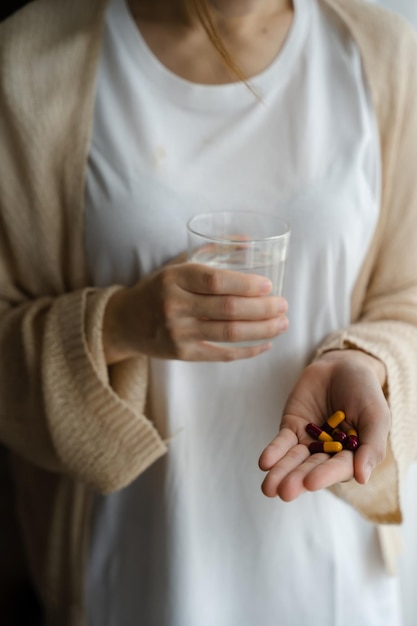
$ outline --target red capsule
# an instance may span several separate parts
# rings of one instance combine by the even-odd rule
[[[343,447],[341,443],[332,441],[328,442],[315,441],[309,444],[309,449],[312,454],[323,452],[329,453],[330,454],[334,454],[341,451]]]
[[[345,442],[344,441],[344,446],[347,450],[354,451],[359,447],[359,444],[357,436],[352,434],[353,435],[348,435]]]
[[[344,431],[338,430],[339,431],[334,431],[333,436],[334,441],[337,441],[343,444],[346,440],[348,436]]]
[[[314,439],[321,441],[326,441],[330,442],[333,441],[332,437],[321,429],[319,426],[313,423],[309,423],[306,427],[306,432]]]

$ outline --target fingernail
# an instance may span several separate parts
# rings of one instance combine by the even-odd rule
[[[268,292],[269,294],[272,289],[272,282],[268,279],[262,279],[262,280],[260,284],[261,293],[267,294]]]
[[[265,344],[261,346],[260,350],[260,354],[261,353],[268,351],[272,346],[273,345],[271,341],[270,343]]]
[[[364,482],[366,483],[368,482],[370,477],[373,470],[373,466],[369,463],[368,462],[365,466],[364,471]]]
[[[287,301],[283,298],[282,297],[279,299],[278,308],[278,313],[283,314],[281,313],[286,313],[288,310],[288,305]]]
[[[288,328],[289,322],[288,318],[286,317],[282,317],[278,320],[278,324],[277,324],[279,332],[280,331],[284,331]]]

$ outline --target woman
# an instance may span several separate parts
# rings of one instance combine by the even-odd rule
[[[396,580],[387,575],[393,538],[380,524],[400,522],[400,486],[417,446],[414,424],[417,321],[415,138],[417,119],[412,102],[417,83],[414,34],[382,11],[359,2],[262,0],[182,3],[113,0],[95,3],[39,0],[7,22],[1,32],[2,186],[1,439],[15,452],[14,465],[29,556],[50,624],[219,626],[263,624],[400,624]],[[285,298],[264,298],[271,287],[255,275],[245,276],[183,262],[186,220],[191,214],[225,206],[279,212],[293,228]],[[309,455],[305,423],[320,423],[334,410],[344,410],[362,443],[356,453]],[[225,337],[235,342],[262,338],[262,347],[239,348],[211,345]]]

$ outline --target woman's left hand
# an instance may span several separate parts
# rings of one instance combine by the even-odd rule
[[[367,482],[373,469],[384,459],[391,420],[389,408],[382,390],[386,375],[384,365],[378,360],[360,351],[348,350],[325,353],[319,360],[306,367],[286,403],[278,435],[264,450],[259,461],[259,467],[267,473],[262,485],[262,490],[266,496],[273,497],[278,496],[285,501],[292,501],[306,491],[316,491],[353,478],[362,484]],[[355,453],[345,449],[332,456],[326,453],[310,454],[308,447],[312,440],[305,429],[310,421],[320,426],[336,410],[342,410],[346,416],[345,423],[358,432],[359,446]]]

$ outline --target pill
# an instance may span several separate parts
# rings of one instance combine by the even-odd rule
[[[322,430],[319,426],[313,423],[309,423],[306,427],[306,432],[314,439],[321,441],[325,441],[329,442],[333,441],[332,437],[327,433]]]
[[[333,442],[335,441],[327,442],[316,441],[309,444],[309,449],[312,454],[323,452],[333,454],[339,452],[343,449],[343,445],[339,442]]]
[[[334,431],[334,427],[333,429],[327,422],[324,422],[324,423],[320,425],[320,428],[327,433],[332,436]]]
[[[345,418],[345,414],[344,412],[339,410],[340,411],[337,411],[333,414],[327,419],[327,423],[330,427],[334,429],[338,426],[343,422]]]
[[[359,444],[357,436],[353,434],[347,436],[346,440],[344,443],[344,447],[350,451],[354,451],[358,448]]]
[[[343,445],[348,436],[344,431],[340,430],[333,432],[333,440],[342,443]]]
[[[358,437],[358,434],[356,430],[352,428],[348,430],[347,433],[348,436],[352,436],[352,435],[356,437]]]

